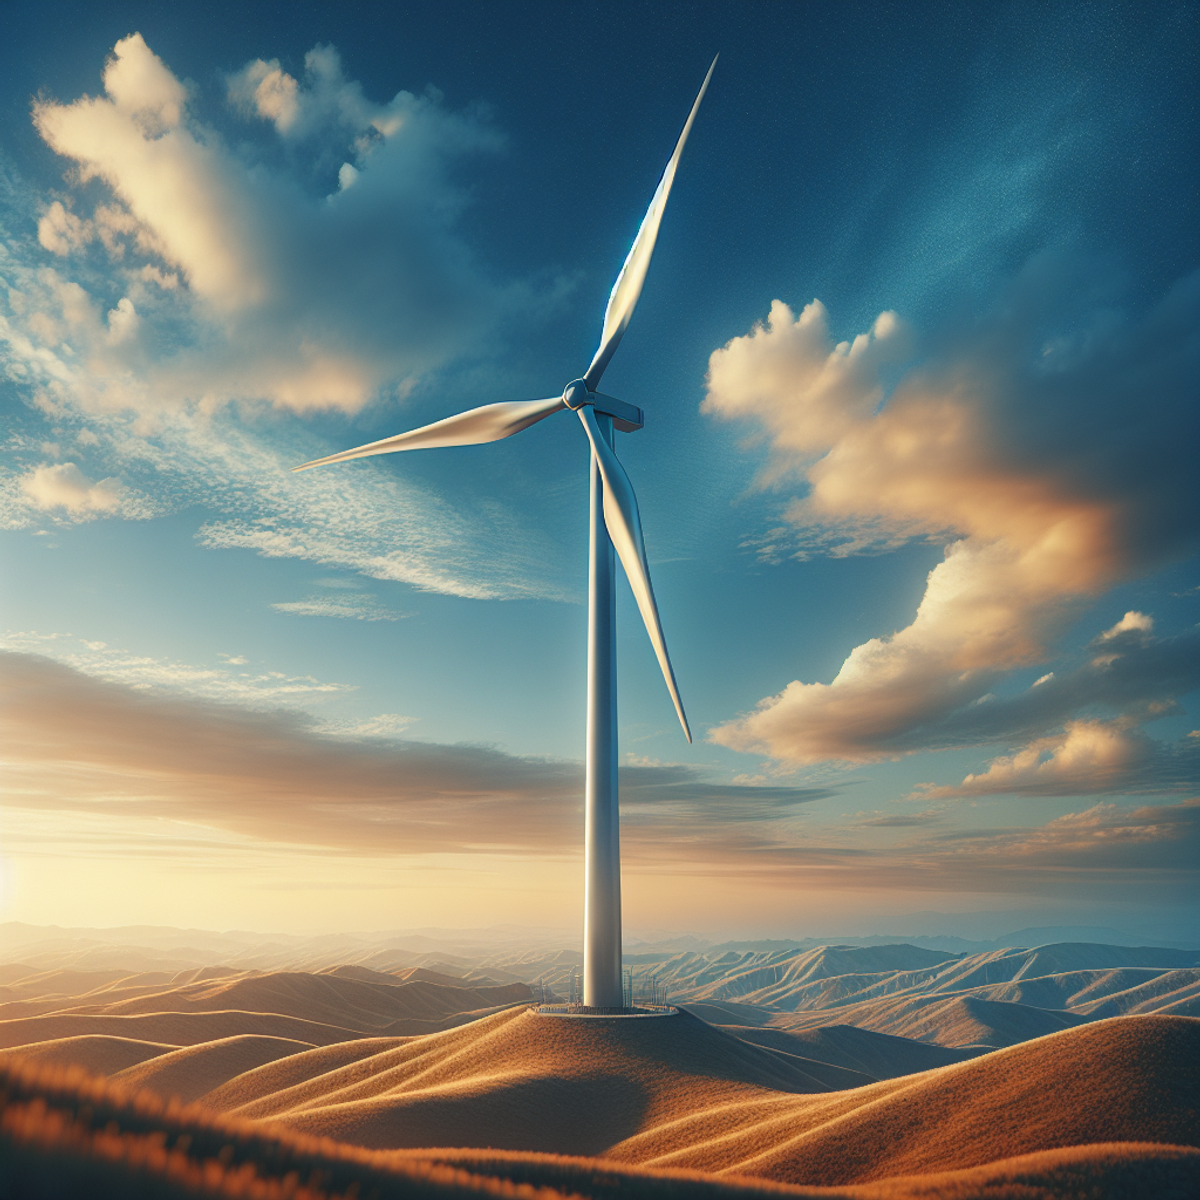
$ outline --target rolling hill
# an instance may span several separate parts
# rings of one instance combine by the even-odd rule
[[[551,1016],[530,1007],[536,990],[518,976],[574,969],[566,952],[510,954],[497,982],[478,961],[374,969],[359,962],[312,971],[199,965],[173,973],[41,962],[0,967],[0,1060],[6,1164],[106,1164],[118,1195],[176,1195],[183,1179],[228,1195],[230,1170],[266,1185],[287,1175],[278,1164],[306,1162],[314,1198],[356,1181],[385,1195],[511,1194],[518,1184],[578,1196],[819,1194],[861,1198],[1140,1196],[1152,1180],[1158,1196],[1200,1191],[1200,1096],[1193,1064],[1200,1059],[1200,1021],[1192,1013],[1200,974],[1190,951],[1066,944],[964,956],[900,945],[671,955],[652,965],[681,1011],[643,1020]],[[224,1137],[216,1157],[164,1150],[174,1136],[193,1146]]]

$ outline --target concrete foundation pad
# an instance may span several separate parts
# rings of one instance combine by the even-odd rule
[[[621,1019],[667,1017],[679,1015],[679,1009],[671,1006],[652,1006],[644,1005],[631,1008],[612,1008],[565,1004],[532,1005],[529,1011],[537,1015],[553,1017],[596,1019]]]

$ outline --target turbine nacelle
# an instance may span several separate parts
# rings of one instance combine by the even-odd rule
[[[598,412],[609,416],[613,419],[614,427],[624,432],[634,432],[644,427],[644,414],[641,409],[616,398],[592,391],[588,388],[585,380],[577,379],[568,384],[562,396],[562,402],[566,408],[577,412],[585,405],[590,405]]]

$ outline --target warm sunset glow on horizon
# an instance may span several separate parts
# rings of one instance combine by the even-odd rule
[[[1195,12],[1186,6],[1107,7],[1081,26],[1073,3],[1040,12],[984,5],[952,32],[930,11],[862,7],[870,37],[846,44],[843,5],[700,6],[684,38],[670,7],[528,4],[536,41],[499,6],[355,9],[301,6],[286,22],[264,8],[57,4],[53,23],[17,4],[4,51],[0,268],[2,612],[0,635],[0,922],[70,926],[154,925],[292,933],[517,925],[572,931],[582,928],[586,446],[573,416],[494,444],[372,458],[296,475],[296,464],[495,401],[529,399],[587,365],[612,283],[708,61],[722,54],[680,170],[642,299],[604,388],[646,409],[646,428],[615,443],[637,489],[658,604],[696,742],[686,744],[626,584],[618,597],[625,929],[755,938],[920,933],[991,937],[1029,925],[1104,926],[1132,935],[1193,939],[1200,841],[1200,645],[1196,475],[1200,226],[1196,213]]]

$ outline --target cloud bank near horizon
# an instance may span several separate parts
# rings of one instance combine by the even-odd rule
[[[288,697],[264,679],[259,692],[243,691],[240,705],[188,695],[205,681],[187,680],[188,690],[166,689],[163,675],[129,663],[117,683],[38,655],[3,651],[0,719],[6,750],[7,805],[13,815],[45,813],[82,821],[93,853],[220,856],[257,849],[279,854],[320,850],[363,860],[388,856],[404,862],[449,855],[552,861],[575,859],[581,852],[582,769],[578,763],[519,757],[485,746],[431,744],[391,736],[405,721],[395,717],[379,731],[350,731],[338,737],[304,714],[263,706]],[[1036,827],[951,829],[944,809],[932,809],[911,819],[866,819],[851,837],[806,815],[835,792],[819,788],[727,784],[687,764],[636,763],[621,768],[626,869],[666,879],[682,875],[729,881],[729,886],[830,891],[1009,893],[1102,898],[1115,886],[1137,886],[1144,898],[1167,901],[1194,884],[1200,801],[1132,808],[1102,803]],[[173,832],[154,834],[152,850],[140,849],[134,823],[157,819]],[[60,838],[72,838],[70,823],[58,826]]]
[[[250,680],[238,692],[231,672],[175,672],[142,662],[111,662],[108,680],[39,655],[3,650],[3,720],[11,804],[34,809],[169,817],[273,842],[330,848],[349,853],[422,854],[492,850],[544,854],[579,853],[583,776],[579,763],[520,757],[486,746],[434,744],[385,736],[335,735],[306,713],[262,706],[339,689],[315,680]],[[832,795],[828,789],[719,783],[701,769],[679,764],[636,764],[621,768],[627,827],[674,825],[718,837],[722,826],[785,819],[799,806]],[[198,698],[205,688],[222,700]]]
[[[1118,315],[1110,305],[1075,312],[1067,299],[1087,281],[1087,268],[1061,255],[1033,259],[991,316],[974,330],[946,337],[912,367],[914,335],[889,311],[852,342],[833,343],[825,308],[816,300],[798,315],[776,300],[766,321],[712,354],[703,412],[751,426],[768,444],[761,486],[803,489],[784,514],[799,536],[800,552],[859,553],[893,547],[911,539],[948,539],[944,561],[931,572],[912,624],[854,648],[830,684],[795,681],[750,713],[713,730],[714,742],[793,764],[882,761],[925,749],[1030,740],[953,794],[1007,791],[1050,795],[1152,789],[1173,772],[1165,760],[1156,774],[1140,724],[1171,711],[1178,697],[1200,685],[1200,657],[1195,633],[1166,646],[1149,636],[1150,617],[1117,633],[1067,679],[1043,680],[1025,697],[998,701],[994,692],[1013,673],[1057,658],[1066,632],[1093,601],[1114,586],[1194,550],[1192,445],[1197,434],[1193,390],[1200,368],[1200,272],[1187,276],[1141,318]],[[1176,773],[1196,782],[1195,762],[1187,753],[1174,756]]]

